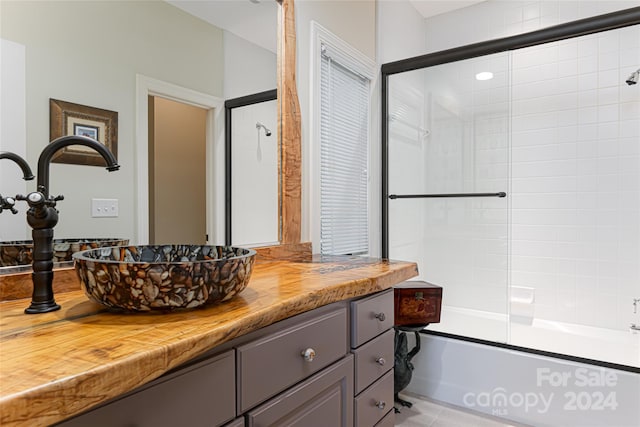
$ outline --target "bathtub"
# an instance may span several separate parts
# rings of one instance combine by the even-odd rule
[[[406,391],[450,404],[532,426],[605,427],[640,427],[640,333],[606,330],[578,325],[534,320],[531,325],[509,324],[504,315],[454,308],[443,307],[442,317],[447,323],[446,334],[437,331],[443,324],[429,326],[426,334],[421,334],[422,349],[412,361],[415,367],[412,380]],[[483,332],[482,340],[470,340],[449,334],[465,335],[464,329]],[[517,338],[508,344],[492,344],[492,340],[504,342],[508,335]],[[607,363],[592,364],[587,358],[603,360]],[[581,357],[566,357],[561,354],[555,356],[550,352],[577,355]]]
[[[539,319],[533,319],[531,323],[508,322],[508,316],[504,314],[487,312],[463,308],[443,306],[441,315],[442,323],[430,325],[427,330],[446,332],[450,334],[478,338],[484,340],[505,343],[515,346],[578,357],[633,367],[640,368],[640,331],[624,331]]]

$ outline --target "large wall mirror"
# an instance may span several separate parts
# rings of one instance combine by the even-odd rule
[[[22,142],[29,163],[35,168],[39,153],[49,141],[49,98],[118,112],[118,161],[122,166],[120,172],[109,174],[102,167],[58,163],[51,166],[51,194],[64,194],[65,200],[59,203],[60,219],[55,232],[57,237],[123,237],[139,243],[147,243],[150,237],[158,240],[179,238],[174,236],[161,238],[142,228],[140,216],[153,228],[154,223],[164,230],[171,226],[151,217],[154,203],[156,212],[173,214],[170,224],[179,224],[192,217],[196,210],[205,209],[204,232],[195,230],[203,240],[216,244],[224,243],[224,139],[223,134],[224,100],[278,87],[277,131],[280,141],[278,196],[279,243],[298,244],[300,239],[300,121],[295,81],[295,27],[293,21],[293,0],[217,1],[87,2],[65,1],[0,2],[0,37],[3,43],[2,64],[15,64],[16,77],[25,87],[15,95],[19,107],[21,96],[24,107],[24,122],[3,120],[3,127],[24,128]],[[150,145],[146,152],[136,145],[140,134],[140,123],[145,122],[150,137],[166,134],[167,121],[179,113],[157,113],[167,105],[182,99],[170,95],[175,88],[189,92],[196,101],[186,103],[203,109],[205,151],[205,188],[196,188],[181,178],[190,173],[195,160],[203,164],[203,154],[186,157],[186,136],[178,135],[171,138],[163,161],[152,161],[159,150]],[[19,215],[2,215],[2,223],[15,222],[0,229],[0,240],[16,240],[30,236],[24,217],[25,206],[21,206]],[[118,217],[96,218],[91,216],[91,199],[114,199],[118,201]],[[138,176],[147,172],[140,164],[147,154],[148,184],[166,191],[162,196],[150,193]],[[178,196],[192,193],[207,199],[204,208]],[[6,188],[3,180],[1,194],[34,190],[35,185],[30,183],[23,189]],[[18,138],[10,142],[3,138],[1,150],[12,150],[22,141]],[[140,96],[141,82],[152,88],[142,102]],[[279,30],[286,33],[277,43]],[[4,112],[10,110],[12,105],[3,105]],[[140,111],[145,111],[148,117],[140,117]]]

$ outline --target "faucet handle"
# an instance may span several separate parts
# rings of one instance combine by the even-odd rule
[[[17,214],[18,212],[16,208],[15,210],[15,199],[11,197],[7,197],[5,198],[0,195],[0,213],[4,210],[10,210],[12,214]]]
[[[59,195],[54,197],[48,197],[50,198],[45,201],[46,206],[54,207],[56,206],[56,202],[59,201],[64,200],[64,196],[63,195]]]
[[[16,195],[15,200],[26,201],[30,207],[37,207],[45,205],[46,201],[43,194],[40,192],[36,191],[30,193],[25,196],[20,194]]]
[[[15,200],[21,200],[26,201],[30,207],[34,207],[47,206],[54,207],[57,201],[64,200],[64,196],[60,195],[46,199],[43,193],[38,191],[29,193],[27,196],[21,195],[16,195]]]

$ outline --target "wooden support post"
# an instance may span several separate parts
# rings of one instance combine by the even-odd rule
[[[301,191],[302,187],[301,176],[301,117],[295,76],[296,72],[296,44],[294,0],[277,0],[280,4],[279,17],[278,56],[278,108],[280,113],[279,130],[281,145],[280,172],[280,222],[280,244],[295,244],[301,242]]]

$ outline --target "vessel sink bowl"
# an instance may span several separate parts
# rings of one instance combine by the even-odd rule
[[[129,239],[111,238],[66,238],[64,239],[53,239],[54,253],[53,263],[72,262],[72,253],[99,247],[128,245]],[[33,244],[33,240],[23,240],[19,241],[10,241],[0,242],[0,267],[10,267],[27,265],[31,265],[32,261]]]
[[[230,299],[245,289],[249,281],[256,253],[253,249],[225,246],[183,245],[141,245],[101,248],[83,251],[73,255],[75,268],[84,290],[89,299],[117,311],[144,312],[161,310],[189,309]]]

